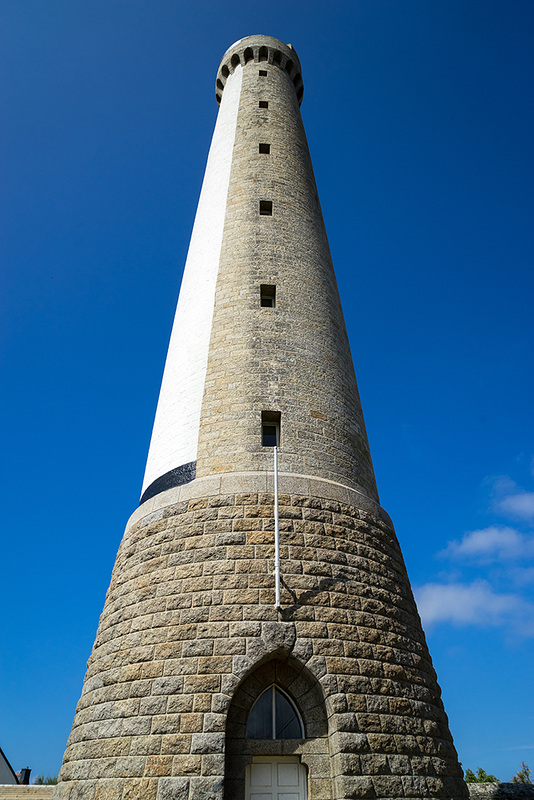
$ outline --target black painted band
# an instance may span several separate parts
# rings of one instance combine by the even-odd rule
[[[182,465],[169,471],[151,483],[147,488],[143,494],[140,501],[140,506],[147,500],[164,491],[184,484],[190,482],[196,478],[196,460]]]

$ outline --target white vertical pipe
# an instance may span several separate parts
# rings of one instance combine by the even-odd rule
[[[279,515],[278,492],[278,449],[276,445],[274,448],[274,511],[275,533],[275,558],[274,562],[275,578],[275,607],[280,609],[280,556],[279,533]]]

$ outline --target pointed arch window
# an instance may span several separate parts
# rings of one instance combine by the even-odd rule
[[[285,693],[273,684],[261,694],[252,707],[247,721],[246,734],[246,739],[304,739],[304,730],[301,718],[294,704]]]

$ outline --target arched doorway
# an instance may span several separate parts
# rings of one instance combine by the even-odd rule
[[[236,689],[227,715],[224,800],[305,800],[324,795],[325,783],[330,783],[330,765],[327,717],[322,690],[316,678],[294,657],[278,655],[252,669]]]

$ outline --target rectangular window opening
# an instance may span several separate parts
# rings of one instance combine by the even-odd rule
[[[273,205],[272,201],[266,200],[259,200],[259,214],[262,215],[272,216],[273,212]]]
[[[268,101],[259,101],[259,108],[266,109],[270,106],[269,105]]]
[[[273,308],[275,307],[276,291],[276,285],[265,285],[261,284],[260,287],[260,303],[261,307],[268,307]]]
[[[262,447],[274,447],[280,445],[280,433],[281,413],[273,411],[262,411]]]
[[[270,144],[266,143],[259,143],[259,153],[262,154],[270,154]]]
[[[259,76],[264,77],[268,76],[267,75],[267,71],[265,70],[259,70]]]

